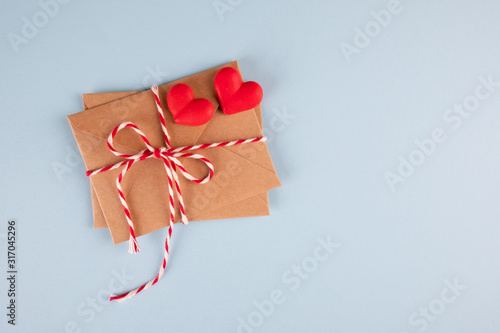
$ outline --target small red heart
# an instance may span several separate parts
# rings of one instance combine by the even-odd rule
[[[221,107],[224,113],[228,115],[252,109],[259,105],[263,97],[263,92],[261,87],[257,82],[250,81],[243,83],[240,73],[235,69],[231,67],[225,67],[218,72],[215,78],[214,83]]]
[[[186,84],[177,84],[170,89],[167,95],[167,103],[176,124],[180,124],[192,126],[199,126],[208,122],[214,114],[214,108],[211,102],[206,99],[201,98],[197,99],[194,98],[194,94],[191,88]]]

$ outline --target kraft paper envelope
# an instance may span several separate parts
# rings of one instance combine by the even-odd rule
[[[268,198],[267,191],[256,196],[250,197],[241,201],[207,212],[204,216],[204,220],[210,220],[232,218],[269,215]],[[138,93],[140,91],[130,91],[132,92],[98,93],[86,94],[82,95],[83,99],[84,109],[88,109],[128,96]],[[94,221],[94,228],[107,228],[108,226],[96,195],[92,185],[91,186],[91,193]],[[259,105],[254,109],[261,128],[263,127],[262,120],[261,106]]]
[[[194,152],[200,153],[213,162],[215,169],[215,175],[210,182],[203,184],[192,183],[179,174],[180,184],[188,218],[192,221],[218,218],[217,211],[231,205],[236,206],[233,217],[253,215],[244,202],[258,197],[262,202],[261,194],[280,185],[265,143],[253,143],[244,145],[208,149]],[[173,147],[251,138],[263,136],[260,120],[255,109],[228,116],[220,110],[213,83],[215,75],[222,67],[231,66],[238,68],[237,62],[208,70],[161,86],[159,92]],[[92,170],[122,161],[122,159],[111,153],[106,144],[107,137],[114,127],[125,121],[133,122],[144,132],[154,148],[164,146],[161,129],[152,92],[149,90],[131,95],[91,108],[68,117],[70,124],[88,170]],[[159,229],[168,225],[169,211],[167,178],[161,160],[151,159],[138,162],[129,171],[123,181],[122,185],[136,229],[136,235],[142,235]],[[205,98],[212,102],[216,110],[214,116],[207,124],[195,127],[175,124],[167,107],[166,98],[169,89],[174,85],[182,82],[191,86],[196,98]],[[96,197],[115,243],[119,243],[128,240],[129,236],[128,228],[122,206],[117,193],[115,180],[121,168],[92,176],[91,181]],[[145,148],[141,138],[130,129],[124,129],[115,138],[115,147],[122,153],[133,154]],[[183,159],[184,166],[195,177],[204,177],[207,173],[206,167],[203,163],[189,159]],[[178,222],[180,218],[178,211],[176,217]]]

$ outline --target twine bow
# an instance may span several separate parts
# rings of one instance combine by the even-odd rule
[[[152,280],[138,288],[121,295],[110,297],[110,301],[114,300],[121,302],[148,288],[157,283],[163,274],[169,257],[169,247],[175,219],[175,211],[174,196],[177,196],[182,224],[189,224],[186,214],[177,172],[177,168],[184,177],[195,183],[203,184],[208,182],[213,177],[215,173],[213,164],[201,154],[186,152],[196,150],[267,141],[265,137],[254,138],[250,139],[172,148],[170,144],[170,139],[158,94],[158,88],[155,84],[151,89],[154,95],[166,147],[155,148],[151,145],[145,134],[134,124],[130,122],[125,122],[114,128],[107,139],[107,146],[113,154],[124,159],[124,160],[115,164],[91,171],[87,171],[86,175],[90,177],[96,174],[123,167],[116,180],[116,186],[129,228],[130,235],[129,242],[129,253],[136,253],[140,251],[136,238],[134,227],[127,202],[122,189],[121,183],[128,170],[137,162],[152,158],[159,159],[163,161],[168,180],[168,186],[170,215],[168,231],[165,243],[165,251],[162,265],[156,277]],[[119,131],[127,127],[133,129],[142,139],[147,148],[133,155],[123,154],[114,148],[114,138]],[[182,163],[178,158],[189,158],[202,161],[208,167],[208,173],[206,177],[200,179],[193,176],[185,169]]]

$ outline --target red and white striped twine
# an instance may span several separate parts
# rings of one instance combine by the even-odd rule
[[[132,297],[138,293],[156,284],[163,274],[168,262],[170,241],[174,224],[175,215],[174,196],[176,192],[183,225],[188,223],[177,172],[177,168],[184,177],[195,183],[203,184],[208,182],[214,175],[214,167],[212,163],[202,155],[193,153],[186,152],[188,151],[253,143],[266,141],[266,137],[255,138],[249,139],[181,147],[171,148],[169,135],[166,127],[166,123],[158,94],[158,88],[155,84],[151,89],[154,95],[165,143],[165,147],[155,148],[151,145],[145,134],[134,124],[130,122],[125,122],[114,128],[108,137],[107,144],[110,151],[115,155],[124,158],[124,160],[113,165],[108,166],[91,171],[87,171],[86,175],[90,177],[96,174],[123,167],[121,172],[116,179],[116,186],[129,228],[130,235],[129,242],[129,252],[136,253],[140,251],[136,238],[134,227],[129,208],[122,188],[121,183],[127,172],[135,163],[147,159],[153,158],[162,159],[168,179],[169,202],[170,214],[168,231],[165,243],[165,249],[163,261],[160,270],[154,279],[144,284],[140,287],[118,296],[111,296],[110,301],[116,301],[121,302]],[[147,148],[133,155],[122,154],[115,149],[113,140],[117,133],[121,130],[128,127],[133,129],[141,137]],[[191,175],[184,167],[178,158],[190,158],[202,161],[208,168],[208,174],[204,179],[199,179]]]

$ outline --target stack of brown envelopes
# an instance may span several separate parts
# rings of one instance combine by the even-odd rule
[[[250,144],[211,148],[192,152],[202,154],[214,164],[215,175],[207,184],[196,184],[186,179],[179,173],[180,185],[188,220],[195,221],[269,215],[267,191],[281,185],[264,141]],[[262,115],[260,105],[253,109],[228,116],[221,111],[214,85],[215,74],[223,67],[239,68],[236,61],[159,86],[159,95],[171,140],[171,146],[176,147],[254,138],[263,136]],[[87,169],[93,170],[120,162],[122,158],[116,156],[108,149],[107,138],[115,127],[126,121],[134,123],[144,132],[153,147],[157,148],[165,146],[153,93],[149,90],[141,91],[88,94],[83,95],[85,111],[67,116]],[[161,160],[148,159],[139,162],[130,169],[122,183],[123,189],[135,227],[135,234],[139,236],[169,226],[169,215],[167,176]],[[129,230],[121,203],[117,193],[116,180],[121,168],[90,176],[95,228],[109,228],[115,244],[129,240]],[[176,124],[168,108],[166,99],[169,89],[179,83],[189,84],[196,98],[206,98],[214,105],[215,113],[209,122],[200,126],[191,126]],[[145,148],[143,140],[130,129],[123,129],[114,139],[116,149],[126,154],[135,154]],[[183,159],[184,166],[194,177],[204,178],[208,171],[204,164],[197,160]],[[179,209],[176,201],[176,222],[180,221]]]

